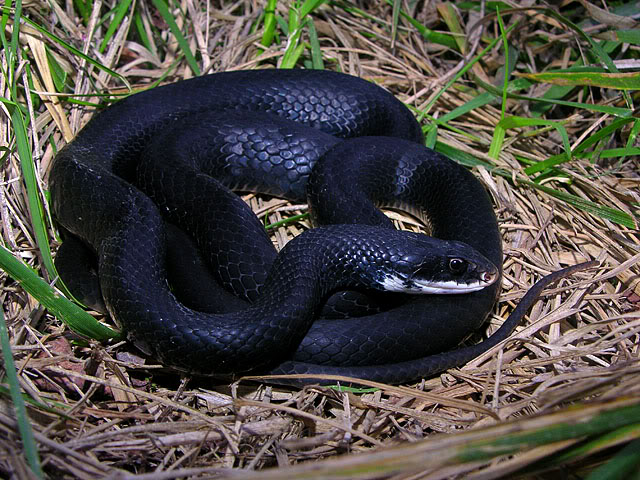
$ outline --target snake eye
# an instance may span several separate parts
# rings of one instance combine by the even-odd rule
[[[449,268],[450,272],[456,275],[459,275],[465,272],[467,269],[468,262],[462,259],[458,258],[453,258],[449,260]]]

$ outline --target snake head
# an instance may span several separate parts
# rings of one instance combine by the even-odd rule
[[[480,290],[494,283],[499,277],[499,271],[494,264],[472,247],[462,242],[440,240],[426,237],[430,240],[420,239],[419,243],[425,244],[414,247],[415,251],[402,255],[395,260],[392,271],[383,272],[380,281],[384,290],[412,294],[463,294]]]

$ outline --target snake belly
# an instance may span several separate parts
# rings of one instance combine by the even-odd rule
[[[266,174],[249,161],[265,149],[245,155],[246,140],[241,127],[232,127],[231,120],[248,115],[259,129],[284,129],[292,121],[294,147],[282,141],[279,168],[268,162],[278,184],[267,192],[300,201],[308,191],[314,220],[324,224],[366,224],[390,230],[390,223],[376,208],[381,205],[404,208],[425,216],[436,238],[466,242],[500,268],[502,261],[501,241],[490,200],[482,185],[463,167],[422,146],[421,129],[409,111],[388,92],[359,78],[326,71],[292,70],[264,70],[220,73],[168,85],[128,97],[97,114],[68,146],[56,156],[50,175],[51,206],[57,222],[96,251],[100,267],[100,283],[109,310],[139,348],[173,367],[195,373],[232,373],[260,369],[280,373],[335,373],[397,383],[418,378],[457,361],[454,353],[444,353],[481,325],[496,300],[500,281],[478,292],[461,295],[412,296],[392,310],[345,321],[310,321],[296,333],[282,332],[283,327],[244,325],[240,315],[235,327],[213,333],[206,317],[175,302],[171,295],[155,293],[155,288],[167,290],[163,264],[164,215],[192,219],[191,234],[205,238],[212,217],[218,222],[223,216],[203,206],[202,193],[213,170],[221,171],[220,179],[231,187],[261,192]],[[242,280],[229,270],[226,281],[244,291],[249,302],[256,299],[276,257],[260,223],[239,204],[222,234],[210,235],[236,246],[242,238],[255,242],[232,254],[220,254],[229,261],[248,258],[258,273],[244,274],[249,267],[242,265]],[[189,149],[198,152],[200,142],[211,147],[216,136],[239,139],[222,147],[223,169],[193,161],[176,174],[178,151],[183,151],[177,133],[184,124],[190,132]],[[180,199],[156,206],[158,193],[142,193],[138,178],[149,157],[161,168],[149,182],[160,190],[180,191]],[[285,299],[283,308],[299,309],[307,292],[298,292],[301,298]],[[232,353],[215,363],[215,349]],[[185,171],[200,182],[189,186]],[[287,337],[281,347],[273,349],[280,337]],[[281,278],[274,283],[285,283],[291,279]],[[216,188],[214,195],[227,196]]]

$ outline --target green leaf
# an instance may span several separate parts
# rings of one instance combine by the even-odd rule
[[[492,172],[497,171],[496,167],[487,162],[483,161],[468,153],[464,152],[444,143],[437,141],[434,149],[438,152],[459,163],[470,168],[478,166],[483,167]]]
[[[73,0],[73,5],[74,3],[75,8],[80,14],[83,20],[85,25],[88,23],[90,16],[91,11],[89,3],[90,3],[90,0],[85,1],[83,0]]]
[[[634,29],[632,30],[619,30],[607,32],[612,35],[615,39],[625,43],[636,45],[640,45],[640,29]]]
[[[304,214],[299,214],[291,216],[270,224],[265,225],[265,229],[269,230],[272,229],[278,228],[282,226],[298,222],[309,217],[309,213],[302,213]]]
[[[620,118],[616,119],[608,125],[602,128],[588,137],[574,149],[574,153],[580,153],[584,152],[589,148],[602,140],[606,140],[612,135],[620,130],[625,125],[632,122],[639,123],[637,119],[630,117],[625,118]]]
[[[577,196],[542,185],[534,182],[521,180],[520,182],[530,186],[564,202],[592,214],[608,220],[617,224],[623,225],[634,230],[639,226],[632,216],[620,210],[609,207],[603,206]]]
[[[40,32],[40,33],[49,38],[62,47],[97,68],[109,74],[109,75],[122,81],[125,86],[130,89],[130,86],[127,80],[121,75],[105,66],[91,57],[84,54],[84,53],[42,27],[27,17],[22,17],[22,21],[28,24]]]
[[[630,443],[613,456],[613,458],[590,473],[586,480],[616,480],[624,478],[629,478],[633,475],[637,476],[640,466],[640,440],[635,440]]]
[[[311,13],[322,4],[327,0],[306,0],[300,8],[299,11],[299,17],[301,20]]]
[[[0,267],[53,314],[65,323],[75,332],[86,337],[102,341],[118,337],[119,333],[102,324],[74,303],[61,295],[38,275],[35,271],[18,259],[4,246],[0,246]]]
[[[411,24],[423,37],[427,41],[431,43],[442,45],[449,48],[457,50],[458,46],[456,41],[452,35],[438,32],[429,29],[416,20],[404,11],[400,10],[399,12],[401,16]],[[353,13],[357,13],[365,18],[369,18],[371,17],[361,10],[353,8],[341,3],[344,9]],[[393,6],[393,0],[387,0],[388,4]]]
[[[103,53],[107,45],[121,24],[127,13],[132,2],[132,0],[124,0],[117,3],[113,19],[109,25],[101,42],[99,48],[99,52]]]
[[[440,96],[468,71],[472,68],[474,64],[484,57],[484,55],[491,51],[501,39],[500,37],[494,39],[479,53],[472,59],[452,78],[447,82],[437,94],[432,97],[428,104],[424,107],[423,112],[428,112],[436,103]],[[519,22],[515,22],[505,31],[505,35],[509,33],[519,25]]]
[[[9,334],[3,312],[0,309],[0,346],[2,349],[3,364],[8,383],[13,406],[15,412],[19,430],[27,462],[34,475],[38,478],[44,478],[40,463],[37,445],[35,441],[31,424],[27,415],[24,401],[22,397],[21,389],[13,359],[12,350],[9,338]]]
[[[147,33],[142,16],[139,9],[134,9],[134,24],[138,35],[147,50],[155,53],[155,49]]]
[[[308,18],[308,29],[310,48],[311,52],[312,64],[313,69],[317,69],[321,70],[324,69],[324,63],[323,58],[322,51],[317,34],[314,23],[312,18]]]
[[[600,217],[621,225],[634,229],[638,228],[638,224],[631,215],[617,209],[600,205],[580,197],[539,184],[533,181],[525,180],[518,180],[518,183],[526,185],[543,192],[561,201]],[[492,173],[503,177],[510,181],[512,178],[511,172],[507,172],[497,168],[486,162],[482,161],[471,155],[441,142],[436,142],[435,150],[460,163],[469,167],[482,166]]]
[[[532,175],[536,173],[545,171],[556,165],[558,165],[567,162],[569,159],[565,153],[561,153],[563,154],[554,155],[542,161],[536,162],[529,166],[530,167],[525,168],[524,173],[528,175]]]
[[[263,24],[264,22],[263,35],[262,33],[261,44],[266,47],[272,46],[273,39],[275,35],[276,23],[276,18],[275,14],[277,2],[277,0],[268,0],[266,7],[265,5]]]
[[[541,125],[553,127],[558,131],[561,136],[566,155],[570,159],[572,155],[568,135],[566,130],[559,122],[547,120],[512,116],[513,117],[507,117],[500,121],[496,126],[494,135],[489,152],[489,156],[497,159],[502,146],[506,130],[512,128]]]
[[[152,0],[152,2],[168,25],[173,35],[178,43],[183,54],[187,62],[195,75],[200,76],[201,72],[193,54],[186,39],[180,30],[173,16],[164,0]]]
[[[436,125],[431,125],[426,129],[425,134],[425,145],[430,148],[433,148],[436,144],[437,140],[438,130]]]
[[[288,44],[279,67],[283,69],[287,69],[294,68],[303,52],[305,47],[304,43],[300,43],[300,38],[305,26],[307,22],[305,21],[288,38]]]
[[[498,8],[496,13],[500,30],[500,36],[503,42],[504,58],[503,75],[502,98],[500,119],[504,120],[505,116],[507,99],[509,80],[509,73],[511,69],[509,67],[510,60],[508,40],[505,31],[505,27]],[[502,143],[502,139],[500,139],[500,143]],[[493,146],[493,139],[492,144]]]
[[[603,113],[614,115],[620,117],[629,117],[633,113],[631,109],[615,107],[610,106],[558,100],[550,98],[540,97],[531,97],[523,95],[511,93],[511,87],[508,94],[508,98],[544,103],[552,105],[559,105]],[[491,93],[496,97],[501,98],[503,90],[481,80],[476,76],[475,83],[482,88]],[[518,80],[522,80],[527,82],[529,81],[523,78]]]
[[[573,460],[587,457],[587,456],[596,454],[606,449],[619,447],[620,445],[640,438],[640,424],[637,423],[624,426],[611,432],[605,433],[594,438],[577,444],[546,459],[538,465],[533,465],[532,469],[553,467],[567,464]]]
[[[439,120],[444,123],[448,122],[473,110],[481,107],[488,104],[493,101],[495,97],[491,93],[485,92],[481,94],[476,96],[464,104],[458,107],[439,117]]]
[[[445,2],[441,3],[437,3],[436,6],[438,12],[452,34],[456,45],[456,50],[464,53],[466,50],[466,36],[464,30],[460,24],[457,12],[451,2]]]
[[[66,85],[67,75],[66,71],[62,68],[51,53],[49,48],[47,45],[46,50],[47,60],[52,74],[52,78],[54,82],[57,91],[61,92],[65,90]]]
[[[624,73],[601,73],[579,72],[544,72],[542,73],[517,73],[516,75],[541,83],[549,83],[555,85],[570,86],[574,87],[579,86],[587,86],[607,88],[622,90],[640,90],[640,72]]]
[[[601,158],[615,158],[629,156],[640,156],[640,147],[626,147],[622,148],[607,149],[602,151],[599,156]]]
[[[547,445],[567,439],[574,439],[606,433],[638,421],[640,414],[640,405],[634,405],[611,411],[597,412],[590,418],[580,422],[566,423],[559,418],[557,424],[552,426],[521,432],[512,433],[505,435],[501,438],[474,442],[466,447],[458,455],[458,459],[462,462],[467,462],[491,459],[499,455],[504,455],[532,448],[536,446]]]
[[[38,181],[30,145],[28,140],[28,136],[26,122],[19,108],[11,108],[11,117],[23,180],[26,187],[30,218],[32,227],[36,238],[36,242],[41,253],[44,264],[51,278],[55,278],[55,269],[50,249],[43,205],[40,199]]]

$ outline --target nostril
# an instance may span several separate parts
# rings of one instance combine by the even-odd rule
[[[495,277],[495,275],[491,272],[483,272],[480,277],[482,280],[483,281],[488,283],[493,281]]]

